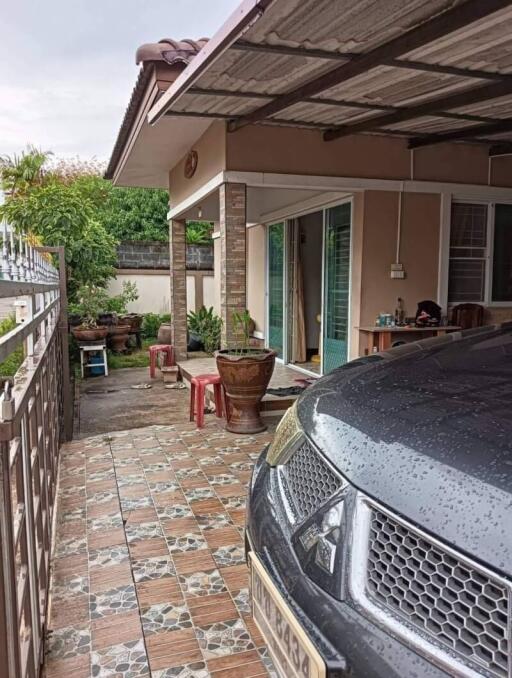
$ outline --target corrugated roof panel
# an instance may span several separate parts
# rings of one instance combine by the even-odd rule
[[[507,118],[512,117],[512,95],[503,97],[456,109],[453,112],[470,114],[494,118]]]
[[[387,126],[384,129],[398,130],[410,133],[418,134],[425,133],[437,133],[446,132],[452,130],[472,127],[479,123],[455,119],[443,118],[433,116],[426,116]]]
[[[277,113],[274,117],[285,120],[296,121],[325,123],[328,126],[334,126],[362,120],[375,114],[375,111],[365,111],[353,108],[320,104],[304,103],[300,103],[295,105]]]
[[[172,109],[181,112],[196,112],[216,114],[228,114],[232,116],[241,115],[251,110],[256,106],[266,100],[245,98],[202,95],[193,95],[187,94],[181,98]]]
[[[359,52],[366,51],[414,27],[433,16],[462,2],[461,0],[388,0],[384,2],[376,0],[280,0],[268,8],[257,22],[244,34],[244,40],[277,45],[298,46],[342,52]]]

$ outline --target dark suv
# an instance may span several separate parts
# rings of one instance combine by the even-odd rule
[[[453,676],[512,676],[512,322],[411,344],[349,363],[311,386],[282,419],[272,445],[264,451],[255,468],[249,495],[246,546],[251,567],[253,612],[282,676],[306,678],[348,676],[395,678]]]

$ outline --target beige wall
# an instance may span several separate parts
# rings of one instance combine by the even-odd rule
[[[131,272],[127,274],[119,273],[116,278],[111,280],[108,287],[108,292],[110,296],[118,295],[122,290],[122,285],[124,281],[133,282],[137,285],[139,298],[128,305],[128,311],[136,313],[151,313],[165,314],[170,312],[170,287],[169,274],[163,271],[155,274],[150,273],[142,274]],[[197,276],[191,273],[187,278],[187,311],[196,310],[196,286],[202,278],[203,305],[215,307],[215,289],[213,275]]]
[[[262,225],[258,225],[247,229],[247,307],[256,325],[256,331],[264,333],[265,329],[265,303],[266,281],[265,260],[266,238],[266,228]]]
[[[213,305],[216,313],[220,315],[221,283],[220,276],[221,248],[220,237],[216,237],[214,240],[214,265],[213,288]]]
[[[439,144],[409,151],[406,139],[374,135],[355,135],[324,143],[320,132],[296,128],[253,126],[248,126],[227,135],[226,165],[229,170],[321,175],[330,176],[387,179],[409,179],[458,183],[487,184],[489,169],[488,145],[452,143]],[[506,156],[492,160],[491,182],[497,186],[512,186],[512,157]]]
[[[398,207],[399,193],[367,190],[364,197],[364,207],[361,266],[361,304],[359,321],[361,325],[374,325],[376,316],[381,312],[394,312],[398,296],[403,298],[406,315],[414,315],[419,301],[426,299],[437,300],[439,255],[440,199],[438,195],[410,193],[403,194],[400,262],[405,266],[405,279],[390,279],[390,267],[396,257]]]
[[[176,205],[188,197],[201,187],[213,177],[226,168],[226,128],[224,122],[215,121],[192,147],[198,154],[198,165],[195,173],[189,180],[185,176],[184,171],[187,154],[185,155],[175,167],[170,170],[169,177],[170,206]]]

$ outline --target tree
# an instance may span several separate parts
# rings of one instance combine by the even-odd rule
[[[105,286],[109,278],[114,276],[116,259],[116,240],[105,228],[98,216],[98,205],[102,197],[99,186],[91,182],[92,173],[62,173],[48,165],[49,155],[28,147],[26,152],[13,158],[1,158],[0,163],[0,177],[2,188],[7,191],[6,203],[0,207],[0,217],[4,217],[17,230],[35,235],[47,246],[65,246],[68,269],[68,290],[71,301],[81,285],[88,284]]]

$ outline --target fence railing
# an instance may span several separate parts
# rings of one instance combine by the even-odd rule
[[[72,435],[72,403],[69,375],[65,265],[63,248],[32,248],[25,239],[4,231],[0,261],[0,298],[26,296],[27,311],[25,321],[0,339],[0,363],[17,348],[23,345],[24,359],[13,380],[5,381],[0,401],[0,673],[8,678],[36,678],[41,670],[48,598],[52,524],[60,444]],[[59,258],[59,271],[53,266],[49,252]]]

